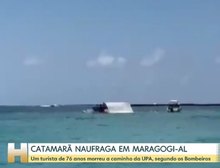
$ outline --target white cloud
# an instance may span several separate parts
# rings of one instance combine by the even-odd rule
[[[151,67],[155,65],[156,64],[161,61],[165,54],[165,51],[162,49],[159,48],[155,50],[151,56],[147,57],[142,59],[140,63],[141,65],[147,67]]]
[[[220,64],[220,57],[216,57],[215,59],[215,63]]]
[[[35,57],[27,57],[23,60],[23,64],[26,66],[34,66],[38,65],[42,63],[42,60],[39,59]]]
[[[101,54],[96,58],[93,60],[91,60],[87,61],[86,65],[88,66],[86,67],[118,67],[118,66],[120,67],[124,65],[125,65],[127,60],[123,57],[115,57],[107,54],[103,54],[103,53]]]
[[[102,66],[108,66],[112,65],[115,60],[116,59],[112,56],[108,55],[102,55],[98,57],[96,61],[97,63],[98,64]]]
[[[120,65],[122,65],[126,64],[127,60],[123,57],[118,57],[117,59],[117,63]]]

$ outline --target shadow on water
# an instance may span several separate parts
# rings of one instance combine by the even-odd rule
[[[220,116],[216,116],[204,115],[196,115],[189,117],[192,119],[203,119],[216,120],[220,120]]]
[[[220,142],[220,138],[218,137],[211,137],[209,138],[199,138],[195,140],[195,142],[204,143],[219,143]]]
[[[75,120],[94,120],[96,118],[92,117],[75,117]]]
[[[180,126],[176,126],[177,131],[178,130],[182,129],[182,127]]]
[[[97,126],[102,127],[108,127],[110,125],[106,124],[97,124]]]
[[[72,137],[71,140],[75,140],[78,141],[82,139],[81,137]]]

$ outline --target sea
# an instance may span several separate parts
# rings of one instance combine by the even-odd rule
[[[131,114],[108,114],[85,112],[86,109],[90,109],[92,105],[68,105],[64,106],[53,107],[27,106],[0,106],[0,167],[9,168],[85,168],[155,168],[220,168],[220,163],[107,163],[45,163],[23,164],[18,161],[11,164],[7,164],[7,144],[10,143],[82,143],[220,143],[220,106],[184,106],[180,113],[168,113],[165,106],[143,106],[133,107],[135,113]]]

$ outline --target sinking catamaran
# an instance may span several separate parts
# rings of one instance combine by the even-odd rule
[[[93,107],[93,109],[95,112],[108,113],[133,113],[133,110],[130,104],[131,103],[125,102],[105,102],[101,104],[99,104]]]

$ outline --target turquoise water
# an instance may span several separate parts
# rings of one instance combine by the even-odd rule
[[[52,167],[75,168],[86,167],[90,168],[103,167],[111,168],[114,167],[118,168],[133,167],[160,167],[169,168],[196,167],[219,168],[220,164],[176,164],[172,163],[166,164],[127,164],[93,164],[84,163],[60,164],[22,164],[18,163],[12,164],[7,164],[5,155],[6,151],[6,144],[10,142],[16,143],[27,142],[39,143],[40,142],[50,142],[59,143],[63,142],[70,143],[87,143],[94,142],[98,143],[105,142],[119,142],[123,143],[127,142],[136,143],[141,142],[146,143],[165,142],[163,143],[172,142],[176,143],[181,142],[205,142],[220,143],[220,107],[183,107],[183,111],[180,113],[168,113],[165,111],[165,107],[134,107],[135,113],[133,114],[110,114],[88,113],[81,112],[90,106],[60,106],[62,107],[51,108],[29,107],[0,107],[0,141],[1,159],[0,166],[13,168],[34,167]]]

